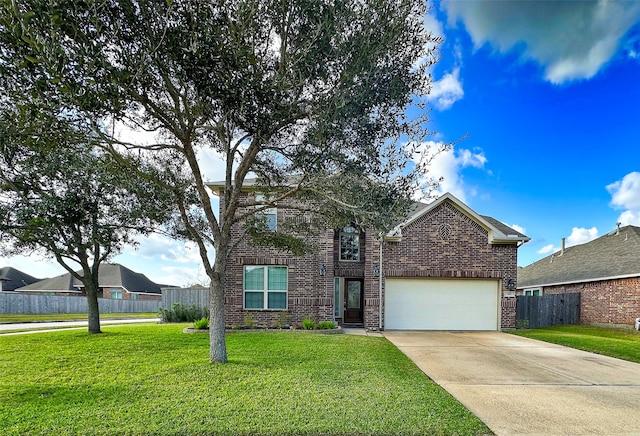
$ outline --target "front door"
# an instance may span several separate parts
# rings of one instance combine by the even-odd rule
[[[345,300],[344,323],[363,323],[363,279],[345,279]]]

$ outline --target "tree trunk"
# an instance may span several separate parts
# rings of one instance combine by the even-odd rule
[[[98,284],[92,280],[88,280],[85,284],[86,295],[88,304],[88,332],[94,334],[101,333],[100,320],[100,316],[98,302]]]
[[[218,273],[218,267],[217,262],[212,275],[209,291],[210,327],[210,361],[213,363],[227,363],[227,358],[225,331],[225,313],[224,296],[223,279],[224,275]]]

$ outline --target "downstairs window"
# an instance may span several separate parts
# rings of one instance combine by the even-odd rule
[[[243,288],[244,296],[244,309],[286,310],[287,306],[288,272],[287,267],[277,266],[255,266],[244,266],[244,273]]]

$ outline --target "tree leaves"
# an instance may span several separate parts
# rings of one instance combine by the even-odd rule
[[[24,104],[33,107],[32,102],[57,108],[57,115],[72,118],[78,126],[89,126],[97,142],[111,153],[124,172],[169,191],[183,224],[171,227],[176,236],[186,235],[197,243],[204,266],[214,285],[216,301],[223,302],[222,283],[228,258],[239,241],[233,239],[235,225],[246,218],[248,224],[255,210],[247,206],[242,189],[247,177],[259,176],[258,187],[282,199],[292,198],[329,225],[352,222],[383,231],[404,212],[424,168],[414,163],[402,143],[424,141],[427,112],[410,117],[407,106],[428,90],[430,77],[425,74],[438,41],[424,29],[425,6],[422,0],[287,0],[187,0],[179,2],[168,0],[77,1],[17,0],[0,8],[0,85],[25,89]],[[310,249],[300,228],[283,229],[275,233],[264,232],[256,222],[242,234],[258,242],[300,254]],[[198,153],[203,148],[219,154],[225,162],[220,216],[214,212]],[[223,316],[212,321],[212,349],[224,343]],[[115,134],[122,125],[149,134],[150,141],[138,141]],[[217,255],[213,263],[209,257],[212,245]]]

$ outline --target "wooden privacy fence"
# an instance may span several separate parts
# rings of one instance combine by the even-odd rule
[[[51,296],[8,293],[0,292],[0,314],[39,314],[62,313],[88,313],[87,297],[83,296]],[[132,300],[104,299],[100,298],[98,300],[100,313],[158,312],[158,310],[161,305],[161,301],[141,300],[136,301]]]
[[[518,296],[516,304],[516,326],[534,328],[568,324],[578,324],[580,320],[580,293],[566,293],[538,296]]]
[[[171,308],[174,303],[178,302],[187,307],[193,305],[198,308],[208,307],[208,288],[166,288],[162,290],[162,302],[161,306],[164,308]]]

